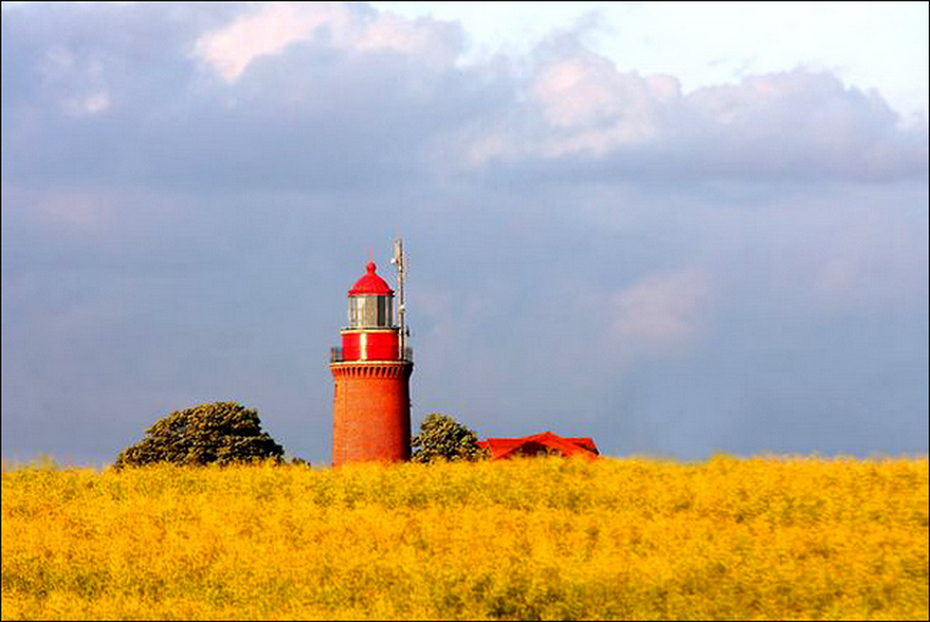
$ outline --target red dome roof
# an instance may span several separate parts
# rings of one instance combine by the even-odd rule
[[[392,295],[393,291],[388,285],[386,281],[376,274],[376,265],[373,261],[369,261],[366,267],[367,273],[358,280],[353,287],[348,292],[349,296],[358,295]]]

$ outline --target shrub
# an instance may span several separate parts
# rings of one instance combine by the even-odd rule
[[[174,412],[160,420],[150,427],[142,441],[123,450],[116,460],[115,467],[138,466],[159,462],[202,465],[212,463],[226,464],[271,458],[280,461],[284,452],[283,448],[272,439],[270,435],[262,431],[257,411],[243,406],[235,402],[216,402]]]
[[[421,424],[419,433],[412,438],[412,451],[411,461],[416,462],[427,463],[439,459],[452,461],[459,460],[478,460],[486,457],[486,451],[478,446],[476,434],[471,430],[451,417],[437,413],[432,413],[425,418]]]

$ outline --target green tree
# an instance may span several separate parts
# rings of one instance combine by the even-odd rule
[[[486,451],[478,446],[476,434],[471,430],[451,417],[437,413],[432,413],[427,416],[421,424],[419,433],[412,438],[412,453],[411,460],[415,462],[428,463],[438,459],[454,461],[459,460],[466,460],[475,461],[486,457]]]
[[[146,435],[140,442],[125,449],[119,455],[115,464],[117,468],[161,462],[190,465],[214,463],[225,464],[272,458],[280,461],[285,450],[266,433],[261,431],[261,424],[256,410],[246,408],[236,402],[218,402],[201,405],[172,413],[148,428]]]

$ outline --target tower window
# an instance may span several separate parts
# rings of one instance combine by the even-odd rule
[[[392,306],[392,297],[380,295],[359,295],[349,297],[349,328],[391,328],[393,323]]]

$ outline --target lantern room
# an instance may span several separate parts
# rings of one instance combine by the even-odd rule
[[[393,328],[393,298],[394,292],[380,276],[376,274],[376,265],[373,261],[369,261],[366,267],[366,274],[359,279],[349,291],[348,328],[353,329],[378,328]]]
[[[376,273],[377,267],[373,261],[369,261],[366,267],[366,274],[362,276],[348,292],[348,326],[341,331],[342,339],[342,347],[333,350],[332,362],[375,361],[397,361],[406,359],[400,343],[400,329],[395,325],[393,302],[394,292],[383,278]]]

